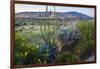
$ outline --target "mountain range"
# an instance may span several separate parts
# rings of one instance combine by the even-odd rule
[[[47,16],[53,19],[53,18],[57,17],[55,18],[62,19],[70,18],[81,19],[92,19],[94,17],[91,17],[85,14],[79,12],[73,11],[69,11],[71,12],[54,12],[56,13],[52,12],[25,12],[15,13],[15,18],[41,18],[39,17],[43,18],[47,18]]]

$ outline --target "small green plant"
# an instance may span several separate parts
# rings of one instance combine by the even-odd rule
[[[68,52],[62,52],[64,53],[59,53],[57,56],[57,63],[65,63],[63,62],[68,63],[73,63],[81,61],[80,60],[78,56],[72,53]]]

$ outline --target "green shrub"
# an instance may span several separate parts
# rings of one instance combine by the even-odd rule
[[[95,33],[94,28],[94,23],[91,21],[86,21],[88,20],[84,21],[86,20],[81,21],[83,20],[79,21],[77,25],[80,31],[81,35],[80,34],[81,38],[81,39],[77,45],[76,49],[75,47],[75,51],[80,57],[80,59],[84,60],[90,56],[93,52],[94,48],[94,31]]]
[[[66,52],[62,52],[64,53],[59,53],[57,56],[57,63],[75,63],[80,61],[78,56],[74,54],[69,52],[68,53]]]

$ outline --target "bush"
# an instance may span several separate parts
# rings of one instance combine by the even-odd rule
[[[28,39],[20,33],[16,33],[15,42],[16,40],[15,53],[15,64],[30,64],[39,63],[38,60],[39,57],[38,56],[40,55],[38,49],[39,51],[39,47],[35,45],[35,46],[32,45],[28,43]]]
[[[81,38],[81,39],[79,43],[78,42],[76,49],[75,47],[75,52],[78,52],[78,56],[79,55],[81,60],[84,60],[90,56],[93,55],[93,52],[95,48],[94,47],[94,40],[95,42],[94,38],[95,40],[94,34],[95,30],[94,32],[94,23],[91,21],[79,21],[77,25],[80,31],[81,35],[80,34]]]
[[[68,52],[62,52],[64,53],[59,53],[57,56],[57,63],[75,63],[80,61],[78,56],[72,53]]]
[[[71,26],[66,26],[68,27],[63,28],[65,27],[62,27],[58,30],[57,35],[58,41],[60,41],[62,45],[59,45],[62,47],[62,51],[67,51],[70,50],[68,51],[74,50],[72,49],[76,46],[76,42],[77,44],[80,38],[80,33],[78,28],[76,28],[78,27],[74,28]]]

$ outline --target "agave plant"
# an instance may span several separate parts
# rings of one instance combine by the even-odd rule
[[[39,50],[41,54],[40,53],[40,57],[41,63],[54,63],[55,62],[57,51],[56,53],[56,48],[47,44],[48,43],[44,43],[40,48],[40,50]]]

